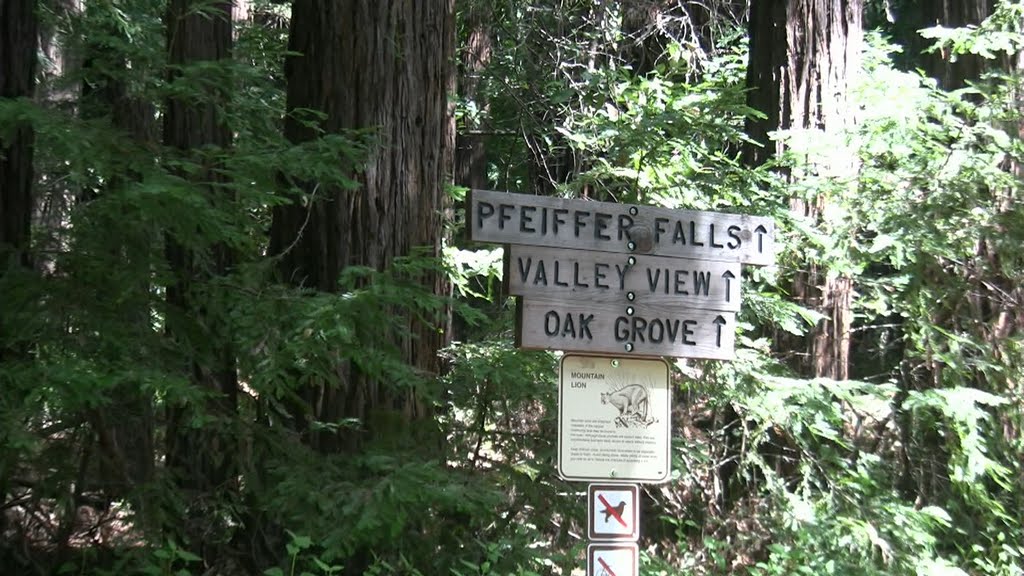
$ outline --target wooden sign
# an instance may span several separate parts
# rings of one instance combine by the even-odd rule
[[[578,480],[658,483],[667,481],[671,475],[671,401],[669,367],[663,359],[636,358],[620,355],[608,357],[568,354],[560,361],[559,380],[558,445],[557,469],[563,480]],[[606,531],[615,528],[604,523],[601,528]],[[636,523],[625,522],[631,527]]]
[[[734,355],[735,327],[735,316],[734,312],[701,310],[651,304],[599,304],[580,299],[569,301],[557,301],[538,298],[520,298],[517,308],[517,345],[523,348],[603,353],[643,356],[662,356],[713,359],[732,359]]]
[[[679,210],[655,207],[525,195],[472,189],[467,200],[467,216],[470,238],[477,241],[632,254],[646,254],[762,265],[774,264],[774,221],[769,218],[745,215]]]
[[[512,245],[505,249],[505,278],[507,293],[514,295],[547,299],[576,298],[605,308],[615,306],[623,309],[631,303],[666,307],[732,311],[740,310],[740,265],[736,263],[670,258],[645,255],[632,255],[526,246]]]

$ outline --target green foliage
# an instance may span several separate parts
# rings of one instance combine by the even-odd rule
[[[240,25],[233,60],[167,70],[160,1],[89,2],[82,13],[43,10],[64,43],[93,56],[88,65],[43,77],[46,95],[90,85],[73,107],[56,101],[0,100],[0,136],[26,120],[36,129],[39,215],[33,240],[38,267],[0,273],[0,507],[4,540],[18,538],[36,557],[27,559],[0,541],[0,559],[42,573],[149,574],[260,573],[270,576],[365,574],[521,575],[570,573],[582,564],[584,510],[581,489],[556,478],[556,355],[512,348],[513,305],[501,290],[502,250],[447,242],[440,261],[416,253],[381,270],[350,266],[329,295],[278,283],[266,239],[273,207],[294,203],[312,209],[329,203],[327,190],[357,190],[354,175],[376,143],[373,131],[332,134],[296,146],[283,138],[286,26]],[[858,123],[851,132],[795,131],[776,134],[790,154],[754,170],[740,161],[745,121],[760,114],[745,104],[746,42],[733,21],[708,22],[715,43],[680,33],[684,15],[670,10],[660,51],[645,63],[629,55],[644,31],[625,32],[625,12],[613,2],[500,3],[480,2],[490,19],[494,54],[482,80],[484,99],[459,102],[459,125],[490,129],[488,178],[497,187],[689,208],[773,215],[779,224],[780,266],[745,272],[735,362],[676,362],[672,483],[644,489],[643,570],[663,574],[979,574],[1007,576],[1024,574],[1021,389],[1024,344],[1019,329],[999,331],[1018,314],[1024,228],[1020,208],[1019,82],[1008,74],[990,74],[956,93],[891,65],[895,48],[871,33],[853,95]],[[789,366],[785,342],[829,318],[792,300],[793,277],[813,266],[822,279],[848,276],[854,283],[853,381],[799,378]],[[150,122],[168,97],[215,103],[234,136],[231,147],[181,151],[127,135],[101,94],[112,85],[152,107]],[[205,491],[183,490],[165,462],[172,412],[189,406],[184,429],[221,432],[237,465],[228,482]],[[1020,6],[1002,2],[993,19],[973,29],[925,31],[942,49],[991,57],[1019,50]],[[427,374],[408,364],[405,350],[431,331],[444,330],[447,310],[455,311],[456,341],[442,351],[443,374]],[[224,348],[232,350],[239,382],[237,404],[226,414],[217,391],[193,386],[196,366],[211,366]],[[177,280],[164,251],[168,238],[190,250],[190,311],[167,304],[167,289]],[[394,408],[333,414],[319,410],[319,399],[335,394],[368,405],[358,391],[394,400]],[[789,201],[827,199],[831,210],[816,221],[791,215]],[[856,180],[841,181],[820,170],[831,158],[857,159]],[[75,523],[90,510],[101,516],[91,537]],[[442,297],[426,286],[439,276],[451,284],[453,294]],[[236,256],[226,273],[214,276],[224,246]],[[276,2],[255,2],[252,10],[281,18]],[[294,117],[315,128],[323,115],[300,109]],[[100,537],[100,525],[118,526],[117,535]]]
[[[922,37],[933,41],[930,51],[948,50],[952,55],[950,60],[955,61],[957,56],[965,54],[975,54],[987,59],[995,59],[1000,52],[1002,56],[1012,56],[1024,49],[1024,41],[1020,35],[1022,18],[1024,18],[1024,6],[1018,2],[1003,1],[994,3],[995,7],[994,12],[979,25],[970,25],[960,28],[952,28],[941,26],[935,26],[921,30]]]
[[[969,90],[947,94],[919,76],[895,71],[889,61],[890,48],[872,36],[862,81],[854,90],[860,119],[855,133],[796,131],[776,134],[790,153],[778,161],[796,175],[789,183],[744,169],[721,151],[742,144],[743,108],[740,75],[726,63],[743,58],[726,52],[702,83],[681,82],[669,63],[638,79],[618,70],[594,84],[609,87],[608,96],[569,118],[561,130],[580,156],[594,163],[570,186],[600,191],[618,199],[706,209],[729,208],[774,214],[782,229],[781,270],[756,271],[745,286],[738,359],[729,367],[689,371],[714,410],[729,405],[741,415],[741,429],[717,438],[721,443],[738,434],[740,472],[750,508],[738,522],[762,527],[756,534],[716,525],[714,517],[691,523],[675,520],[685,551],[673,565],[702,573],[733,573],[739,563],[757,574],[832,574],[1017,573],[1019,549],[1002,543],[1019,541],[1021,522],[1005,506],[1019,510],[1018,485],[1008,463],[1016,458],[1000,447],[1004,441],[993,422],[1018,422],[1019,412],[999,394],[1018,394],[1012,383],[1020,379],[1019,335],[993,343],[979,298],[989,297],[994,306],[1013,306],[985,281],[1012,287],[1003,274],[1020,275],[1020,214],[1004,208],[1020,184],[1006,166],[1016,166],[1020,145],[1002,122],[1018,114],[1007,96],[1017,84],[993,77]],[[800,334],[822,318],[786,300],[785,292],[795,263],[821,270],[823,276],[854,277],[857,342],[862,355],[852,369],[880,383],[811,381],[782,377],[789,372],[770,357],[770,329]],[[687,490],[700,490],[720,453],[713,441],[680,451],[680,477]],[[826,197],[830,209],[820,221],[803,220],[784,213],[787,197],[813,202]],[[838,181],[818,168],[843,154],[860,156],[857,182]]]
[[[578,189],[592,188],[596,193],[625,202],[651,203],[671,207],[712,210],[740,206],[744,211],[760,204],[759,174],[741,166],[738,157],[739,147],[747,141],[743,128],[744,117],[756,113],[745,106],[743,86],[743,62],[747,54],[741,45],[737,45],[708,62],[704,81],[692,82],[686,78],[687,64],[674,57],[644,77],[635,77],[626,70],[595,72],[590,79],[589,91],[608,90],[607,100],[587,104],[575,115],[569,117],[559,129],[573,147],[593,164],[572,184]]]

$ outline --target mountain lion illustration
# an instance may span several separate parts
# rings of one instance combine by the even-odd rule
[[[601,393],[601,404],[611,404],[618,409],[620,418],[626,418],[634,416],[645,422],[647,421],[649,405],[648,398],[648,391],[646,387],[636,384],[631,384],[620,389],[609,393]]]

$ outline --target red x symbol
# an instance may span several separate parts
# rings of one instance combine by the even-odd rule
[[[624,528],[628,528],[627,524],[621,516],[624,507],[621,503],[618,508],[612,507],[602,494],[597,494],[597,496],[600,501],[605,507],[603,511],[607,516],[610,515],[616,519]]]
[[[615,573],[604,560],[603,558],[597,557],[598,562],[599,562],[608,576],[617,576]]]

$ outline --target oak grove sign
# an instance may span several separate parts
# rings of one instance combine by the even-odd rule
[[[517,313],[518,345],[523,348],[639,355],[644,356],[665,356],[726,360],[734,358],[735,312],[692,309],[654,304],[614,305],[591,303],[581,299],[571,301],[524,298],[520,301]]]
[[[774,264],[774,224],[773,219],[755,216],[669,209],[665,208],[547,197],[478,190],[472,190],[467,203],[470,239],[478,241],[621,253],[638,253],[762,265]]]

